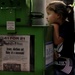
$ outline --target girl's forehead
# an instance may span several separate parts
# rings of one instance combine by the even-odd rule
[[[54,11],[50,10],[46,10],[48,14],[49,13],[54,13]]]

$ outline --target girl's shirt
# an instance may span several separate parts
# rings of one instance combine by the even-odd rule
[[[73,36],[74,32],[73,28],[74,30],[73,24],[72,24],[69,22],[65,21],[59,28],[59,36],[63,38],[64,39],[63,43],[63,47],[60,53],[62,55],[60,56],[72,58],[73,57],[74,49],[74,43]]]

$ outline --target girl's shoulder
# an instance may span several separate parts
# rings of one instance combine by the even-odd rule
[[[70,23],[72,22],[66,21],[62,24],[63,29],[64,28],[68,28],[67,29],[72,27],[74,26]]]

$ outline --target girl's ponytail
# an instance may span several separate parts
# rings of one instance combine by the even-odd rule
[[[66,6],[68,12],[67,16],[70,23],[74,23],[74,14],[73,7],[71,6]]]

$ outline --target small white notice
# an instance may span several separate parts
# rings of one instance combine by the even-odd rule
[[[46,42],[46,67],[47,67],[53,64],[53,43],[52,42],[48,42],[47,44]]]
[[[30,35],[0,35],[0,70],[5,71],[30,71]]]
[[[7,21],[6,24],[7,30],[15,30],[15,21]]]

